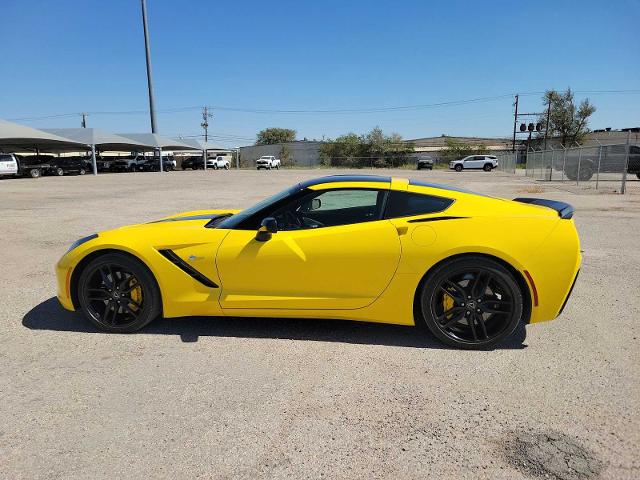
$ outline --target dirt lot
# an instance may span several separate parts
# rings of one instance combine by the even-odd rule
[[[55,299],[53,265],[73,240],[98,230],[156,219],[173,212],[212,207],[243,207],[292,183],[328,172],[297,170],[145,173],[0,181],[2,267],[0,273],[4,299],[0,308],[0,478],[342,478],[462,478],[485,479],[554,478],[640,478],[640,370],[638,322],[640,318],[640,186],[637,181],[626,195],[569,192],[502,174],[399,171],[399,175],[427,178],[505,197],[535,195],[567,201],[577,207],[576,221],[583,242],[584,266],[570,303],[558,321],[529,327],[504,348],[489,352],[454,351],[419,336],[412,328],[334,321],[196,318],[159,321],[135,336],[100,334],[81,318],[62,310]]]

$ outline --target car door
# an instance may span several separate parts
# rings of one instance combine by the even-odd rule
[[[292,310],[325,309],[355,309],[367,306],[380,296],[395,274],[401,254],[398,232],[390,221],[381,219],[388,190],[362,189],[328,189],[311,192],[308,197],[298,199],[270,214],[278,221],[278,231],[265,241],[257,241],[255,230],[231,230],[222,243],[217,253],[216,262],[222,285],[220,303],[223,310],[232,312],[236,309],[288,309]]]
[[[484,163],[484,156],[472,156],[474,157],[469,157],[469,161],[465,161],[465,168],[478,169],[483,167]],[[468,162],[469,166],[466,166]]]

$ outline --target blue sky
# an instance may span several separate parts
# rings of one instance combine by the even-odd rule
[[[430,104],[570,87],[578,91],[640,89],[640,1],[539,1],[526,2],[327,0],[317,2],[263,1],[148,0],[148,4],[159,133],[170,135],[200,135],[200,110],[162,111],[185,107],[212,106],[259,110],[335,110]],[[42,1],[3,0],[2,71],[0,78],[0,118],[12,119],[82,112],[128,112],[148,109],[140,3],[136,0],[72,0]],[[378,126],[410,138],[443,134],[509,136],[512,126],[512,98],[504,98],[452,106],[354,114],[322,113],[295,114],[240,112],[214,109],[209,131],[226,146],[250,144],[259,129],[271,126],[296,128],[299,138],[333,137],[351,131],[361,133]],[[578,98],[589,96],[598,109],[591,122],[591,128],[640,126],[640,94],[594,94],[578,94]],[[148,114],[92,114],[88,118],[88,125],[118,132],[149,131]],[[36,127],[79,127],[80,117],[71,116],[21,121]],[[521,109],[540,111],[540,95],[523,96]]]

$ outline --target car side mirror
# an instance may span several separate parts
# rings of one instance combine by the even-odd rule
[[[313,198],[311,202],[310,209],[311,211],[316,210],[320,208],[322,204],[321,199],[317,198]]]
[[[271,217],[267,217],[262,220],[261,225],[257,232],[256,237],[255,237],[257,241],[264,242],[268,240],[272,237],[272,234],[277,233],[277,222],[275,218]]]

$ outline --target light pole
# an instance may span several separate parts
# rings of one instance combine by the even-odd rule
[[[240,147],[235,147],[236,153],[236,168],[239,169],[240,167],[239,157],[240,151]]]
[[[142,13],[145,47],[147,76],[150,114],[151,127],[152,133],[157,133],[157,128],[155,110],[155,102],[153,86],[151,60],[150,55],[149,34],[147,18],[146,0],[141,0]],[[160,169],[162,172],[162,160],[160,163]]]

